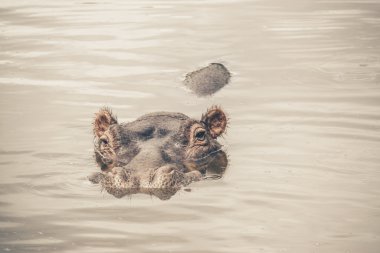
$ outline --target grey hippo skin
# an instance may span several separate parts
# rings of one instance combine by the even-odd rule
[[[96,114],[93,126],[95,150],[95,158],[102,171],[94,174],[88,178],[94,183],[100,183],[107,192],[119,198],[131,194],[142,193],[154,195],[161,199],[168,199],[182,187],[205,178],[222,175],[227,165],[227,158],[216,138],[224,133],[227,125],[227,119],[223,111],[217,107],[212,107],[206,113],[202,115],[201,120],[194,120],[183,114],[179,113],[160,112],[147,114],[132,122],[126,123],[118,123],[116,118],[109,109],[103,108]]]
[[[220,63],[212,63],[208,66],[187,74],[184,82],[185,86],[192,90],[196,95],[201,96],[207,96],[213,94],[229,83],[231,75],[230,73],[224,65]]]

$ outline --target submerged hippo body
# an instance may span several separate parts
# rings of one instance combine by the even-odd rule
[[[231,75],[227,68],[223,64],[219,63],[212,63],[205,67],[187,74],[184,81],[185,86],[192,90],[196,95],[201,97],[206,96],[212,95],[229,83]]]
[[[202,116],[200,121],[192,119],[182,113],[168,113],[162,112],[147,114],[132,122],[119,124],[116,118],[109,109],[101,109],[96,115],[94,123],[94,133],[95,155],[96,161],[100,165],[102,172],[95,174],[89,179],[93,182],[101,184],[105,190],[117,197],[121,197],[128,194],[141,193],[153,194],[162,199],[168,199],[183,186],[202,178],[207,174],[222,174],[227,164],[226,154],[221,150],[221,146],[215,139],[225,131],[227,123],[226,116],[220,108],[212,107]]]

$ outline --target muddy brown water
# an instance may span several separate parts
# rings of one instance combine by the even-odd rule
[[[295,0],[241,1],[16,1],[1,0],[0,7],[0,127],[2,145],[0,149],[0,252],[292,252],[380,252],[380,1],[299,1]],[[194,183],[165,202],[145,194],[117,199],[89,183],[85,177],[98,169],[94,163],[91,124],[94,112],[104,105],[110,106],[122,121],[130,121],[143,114],[154,111],[178,111],[197,118],[212,104],[221,105],[229,115],[230,123],[227,134],[222,141],[228,151],[230,162],[223,179]],[[231,82],[212,97],[198,98],[180,84],[186,73],[207,65],[211,62],[222,62],[233,72]]]

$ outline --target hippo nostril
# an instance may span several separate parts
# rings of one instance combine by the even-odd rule
[[[176,168],[172,166],[165,166],[160,168],[161,172],[169,174],[173,174],[175,172]]]

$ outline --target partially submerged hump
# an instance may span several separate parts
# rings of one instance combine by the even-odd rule
[[[198,96],[204,96],[211,95],[215,93],[229,83],[231,75],[230,73],[224,65],[220,63],[212,63],[208,66],[200,69],[193,72],[187,74],[183,83]]]

